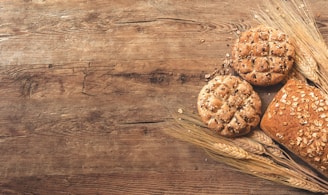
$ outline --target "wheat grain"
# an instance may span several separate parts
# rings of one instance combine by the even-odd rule
[[[283,152],[279,146],[268,136],[261,130],[259,129],[255,129],[251,134],[247,137],[254,141],[259,143],[263,148],[265,152],[262,152],[270,156],[274,156],[280,158],[285,158],[285,156],[283,153]],[[257,147],[259,147],[258,145]]]
[[[250,138],[264,145],[273,147],[277,146],[270,137],[265,134],[262,130],[258,129],[254,129],[248,136]]]
[[[300,52],[305,52],[304,51],[304,49],[299,48],[300,51],[299,50],[297,54],[296,52],[296,58],[295,60],[296,66],[295,68],[303,75],[310,80],[314,82],[318,83],[320,82],[319,79],[318,71],[318,67],[316,62],[312,57],[305,54],[300,54]]]
[[[232,139],[232,142],[236,144],[238,146],[242,148],[248,152],[250,152],[256,154],[262,154],[266,153],[266,149],[263,146],[263,145],[251,139],[246,137],[241,137],[243,138],[238,138]]]
[[[277,157],[282,159],[286,158],[284,154],[281,149],[276,147],[271,147],[270,146],[266,147],[267,150],[271,157],[272,156]]]
[[[314,183],[309,182],[303,179],[299,179],[294,177],[289,177],[287,181],[290,185],[291,186],[295,187],[300,188],[306,189],[313,192],[322,192],[324,190],[321,186]]]
[[[210,149],[214,151],[221,151],[216,153],[220,154],[223,153],[224,153],[225,156],[229,156],[236,159],[248,159],[249,157],[249,155],[246,150],[242,149],[244,148],[236,147],[235,145],[229,144],[219,143],[219,142],[217,143],[213,143],[213,146],[205,147],[208,149]]]

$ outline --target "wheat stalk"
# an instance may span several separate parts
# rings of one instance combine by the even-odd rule
[[[269,166],[261,161],[249,161],[246,163],[244,161],[233,159],[226,159],[221,156],[214,154],[210,151],[206,151],[209,155],[211,157],[216,160],[220,162],[224,162],[235,168],[236,170],[256,176],[265,179],[286,185],[291,187],[303,189],[314,192],[327,192],[327,189],[318,184],[318,183],[307,180],[307,178],[298,173],[294,171],[280,166],[273,163],[269,164]]]
[[[256,130],[247,137],[232,139],[219,136],[210,131],[205,127],[196,114],[190,113],[186,111],[182,114],[171,112],[172,115],[175,120],[171,128],[166,130],[165,132],[170,135],[181,140],[191,143],[205,149],[213,159],[231,166],[240,171],[286,185],[307,190],[314,192],[324,192],[328,193],[328,182],[327,182],[319,177],[312,171],[304,167],[296,162],[269,137],[260,130]],[[279,155],[272,153],[269,148],[274,149]]]
[[[175,137],[185,141],[190,142],[194,144],[203,148],[206,148],[212,151],[215,151],[216,153],[229,158],[244,159],[249,159],[249,153],[242,148],[234,144],[228,139],[222,138],[220,142],[217,142],[217,138],[210,132],[205,128],[194,124],[195,119],[191,117],[189,118],[187,123],[186,120],[181,118],[174,117],[176,120],[176,122],[171,129],[166,132]],[[201,123],[200,122],[195,123]]]
[[[246,162],[241,160],[235,159],[228,159],[207,150],[206,152],[208,153],[210,157],[219,162],[225,163],[239,171],[253,175],[265,179],[286,185],[291,187],[303,189],[314,192],[327,192],[328,189],[317,182],[310,181],[307,177],[304,176],[298,172],[288,169],[286,169],[277,164],[273,163],[268,164],[262,161],[250,160]]]

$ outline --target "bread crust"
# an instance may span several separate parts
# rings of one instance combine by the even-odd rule
[[[309,85],[304,82],[299,80],[291,79],[281,88],[267,108],[261,120],[260,126],[262,130],[272,138],[283,145],[292,152],[301,158],[310,165],[328,177],[328,104],[328,99],[327,95],[317,88]]]
[[[282,81],[288,74],[293,65],[295,57],[295,49],[291,44],[287,35],[282,32],[271,27],[261,26],[254,28],[252,28],[242,33],[235,43],[232,49],[232,67],[241,77],[253,85],[264,86],[274,85]]]
[[[251,85],[238,77],[229,75],[223,75],[221,76],[217,76],[206,84],[199,93],[197,107],[198,105],[198,111],[203,122],[211,129],[215,131],[220,135],[228,137],[234,137],[244,135],[250,132],[252,128],[258,125],[260,121],[261,109],[261,100],[257,93],[253,89]]]

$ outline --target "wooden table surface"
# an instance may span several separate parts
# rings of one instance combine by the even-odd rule
[[[226,54],[230,53],[231,45],[237,37],[237,31],[241,32],[255,25],[251,12],[261,0],[206,0],[202,1],[146,0],[72,0],[68,1],[52,0],[1,0],[0,5],[0,86],[0,194],[282,194],[295,195],[312,193],[288,187],[235,171],[223,164],[213,161],[202,149],[165,135],[165,130],[171,127],[170,116],[166,108],[183,106],[191,110],[195,110],[196,98],[200,89],[205,83],[204,76],[221,67]],[[324,38],[328,41],[328,0],[323,0],[311,1],[312,9]]]

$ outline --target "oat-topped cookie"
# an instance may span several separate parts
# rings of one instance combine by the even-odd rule
[[[295,57],[295,49],[291,44],[286,34],[274,28],[264,26],[260,26],[248,30],[242,33],[235,43],[232,50],[232,67],[242,78],[254,85],[263,86],[273,85],[278,83],[284,79],[293,65]]]
[[[227,75],[222,76],[217,76],[206,84],[199,93],[197,107],[198,105],[198,111],[204,123],[211,129],[215,131],[219,134],[228,137],[234,137],[243,135],[249,133],[253,127],[257,126],[260,120],[261,108],[261,102],[260,98],[249,83],[235,76]]]

